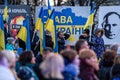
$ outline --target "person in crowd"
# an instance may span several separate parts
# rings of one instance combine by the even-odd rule
[[[42,54],[38,54],[36,58],[36,63],[39,64],[44,60],[45,60],[47,56],[53,52],[53,49],[49,47],[45,47],[42,52]]]
[[[79,66],[80,62],[78,56],[77,57],[77,52],[75,50],[71,50],[70,48],[70,50],[66,49],[60,52],[62,53],[59,53],[63,56],[65,67],[65,68],[63,72],[64,80],[78,80],[77,75],[78,77],[79,71]]]
[[[7,59],[5,55],[5,53],[4,55],[2,51],[0,51],[0,80],[15,80],[15,79],[12,73],[9,68],[9,64]]]
[[[52,40],[52,36],[50,31],[46,30],[45,37],[46,47],[49,47],[53,49],[54,43]]]
[[[16,80],[20,80],[19,79],[17,76],[15,69],[16,60],[16,56],[14,52],[9,50],[3,50],[1,53],[5,55],[6,59],[7,59],[9,64],[8,65],[9,68],[13,74]]]
[[[14,47],[15,43],[15,39],[12,37],[8,37],[7,39],[6,50],[14,50],[15,49],[15,45]]]
[[[41,73],[41,68],[40,70],[39,66],[46,58],[48,56],[53,53],[53,52],[52,48],[48,47],[47,47],[43,49],[42,54],[38,54],[38,56],[36,58],[36,63],[34,67],[34,70],[40,80],[43,80],[44,79]]]
[[[102,58],[102,54],[103,54],[105,50],[104,41],[102,37],[104,33],[104,31],[103,30],[98,28],[97,30],[96,28],[95,34],[92,39],[93,45],[93,47],[92,47],[95,52],[96,52],[97,56],[97,57],[101,59]]]
[[[110,80],[110,76],[109,73],[110,75],[110,70],[113,65],[115,56],[116,56],[116,53],[114,51],[108,50],[109,51],[105,51],[103,54],[103,59],[101,67],[98,74],[99,75],[99,79],[102,80]]]
[[[45,58],[47,59],[44,60],[40,66],[41,71],[43,76],[44,76],[44,79],[42,80],[64,80],[64,78],[62,74],[62,72],[64,69],[64,61],[62,57],[63,56],[58,55],[60,54],[57,55],[53,53],[53,54],[50,55]]]
[[[90,30],[89,29],[85,29],[82,34],[82,35],[79,36],[79,39],[85,39],[88,43],[91,48],[93,45],[93,44],[90,39],[89,32],[90,34]],[[92,39],[92,36],[91,37]]]
[[[120,80],[120,55],[117,55],[114,60],[114,64],[111,69],[110,74],[110,80]]]
[[[79,36],[79,39],[85,39],[88,43],[89,41],[89,36],[90,38],[89,33],[90,33],[89,29],[85,29],[82,34],[82,35]]]
[[[65,49],[65,40],[66,40],[71,36],[69,34],[65,33],[64,33],[61,31],[59,31],[58,34],[58,52],[59,52]]]
[[[31,44],[31,49],[34,53],[35,57],[36,57],[40,50],[40,42],[39,37],[37,32],[39,31],[37,29],[36,31],[33,23],[31,29],[30,27],[30,32]]]
[[[88,43],[85,39],[81,39],[77,41],[75,45],[75,48],[78,54],[79,54],[79,52],[83,49],[89,49],[89,47]]]
[[[38,80],[38,78],[35,72],[34,73],[34,68],[33,68],[35,63],[35,59],[34,55],[32,51],[23,51],[20,56],[19,59],[19,61],[17,63],[18,66],[15,67],[17,67],[18,77],[23,80],[29,80],[34,78],[34,80]]]
[[[61,32],[58,32],[58,52],[59,52],[64,49],[65,49],[65,40],[63,32],[59,31]]]
[[[95,72],[96,71],[100,70],[99,69],[99,65],[97,59],[96,53],[92,50],[88,49],[84,49],[80,51],[79,56],[81,62],[80,63],[80,74],[77,76],[83,80],[99,80],[96,75]]]
[[[4,27],[5,39],[5,43],[7,43],[7,38],[10,37],[10,30],[9,32],[7,21],[4,21]]]
[[[116,54],[119,46],[120,48],[120,45],[118,44],[114,44],[110,46],[110,50],[114,51]]]

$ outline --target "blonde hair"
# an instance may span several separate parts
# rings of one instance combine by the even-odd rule
[[[114,60],[114,64],[120,64],[120,55],[117,55]]]
[[[16,58],[15,53],[12,51],[8,50],[4,50],[0,52],[3,53],[7,59],[9,63],[9,67],[12,66],[13,62],[15,62]]]
[[[97,55],[96,54],[93,50],[88,49],[84,49],[80,51],[79,56],[81,59],[90,58]]]
[[[42,70],[42,74],[43,74],[45,78],[63,78],[63,76],[62,76],[60,68],[64,68],[64,62],[62,57],[58,54],[57,55],[53,54],[54,55],[49,55],[42,63],[40,66],[41,70]]]

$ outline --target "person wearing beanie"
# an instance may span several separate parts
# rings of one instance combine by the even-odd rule
[[[14,50],[15,48],[14,43],[15,45],[15,39],[12,37],[8,37],[7,39],[6,50]]]
[[[96,29],[95,34],[92,39],[93,45],[92,49],[93,47],[93,49],[96,53],[98,58],[101,59],[102,58],[102,54],[103,54],[105,50],[104,41],[102,37],[104,33],[104,30],[102,29],[98,29],[100,28]]]

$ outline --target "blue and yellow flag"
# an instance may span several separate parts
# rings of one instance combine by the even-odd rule
[[[57,39],[56,28],[54,24],[54,11],[56,10],[53,9],[50,16],[47,21],[46,26],[46,30],[50,31],[52,36],[52,40],[54,43],[54,52],[57,53],[58,51],[58,46]]]
[[[4,20],[6,20],[8,13],[8,2],[9,1],[5,0],[4,7],[5,5],[4,11],[4,15],[3,16]]]
[[[89,29],[89,26],[92,26],[94,23],[94,2],[92,2],[92,8],[90,12],[90,14],[85,25],[84,29]]]
[[[35,29],[40,31],[40,35],[39,40],[40,38],[40,53],[42,53],[42,51],[45,47],[45,40],[44,36],[45,38],[44,31],[44,27],[42,19],[43,19],[43,15],[44,11],[43,12],[43,7],[42,7],[39,13],[39,14],[38,18],[36,22],[36,26]]]
[[[0,15],[0,50],[6,49],[5,48],[5,41],[4,30],[4,26],[3,17],[4,16]]]
[[[50,1],[48,0],[48,13],[50,17],[51,11]]]
[[[27,15],[25,19],[23,22],[23,26],[21,26],[20,30],[17,36],[17,37],[26,43],[26,50],[31,50],[30,43],[30,30],[29,21],[29,17]]]

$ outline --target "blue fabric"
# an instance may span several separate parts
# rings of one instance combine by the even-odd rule
[[[116,77],[116,78],[111,79],[113,80],[120,80],[120,78]]]
[[[78,77],[76,76],[79,74],[79,70],[77,66],[73,64],[68,64],[65,68],[63,73],[64,79],[65,80],[76,80],[74,79]],[[77,80],[79,79],[77,79],[76,79]]]
[[[15,48],[13,44],[11,44],[7,43],[6,46],[6,50],[14,50]]]
[[[97,57],[101,58],[103,53],[105,50],[104,41],[102,37],[95,36],[94,35],[92,39],[93,45],[93,50],[96,52],[97,56]]]

